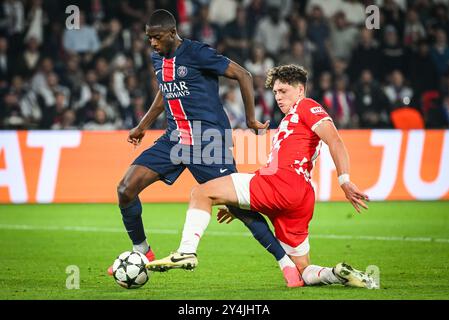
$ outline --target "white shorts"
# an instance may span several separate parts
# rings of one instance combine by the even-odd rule
[[[238,204],[241,209],[250,210],[250,183],[251,179],[255,176],[255,174],[241,173],[232,173],[231,176],[234,186],[235,191],[238,199]]]
[[[251,179],[256,175],[254,174],[242,173],[232,173],[231,176],[234,186],[234,187],[238,200],[239,207],[246,210],[251,210],[250,195],[250,183]],[[297,247],[293,247],[279,240],[281,245],[288,255],[295,256],[302,256],[308,254],[310,247],[308,239],[308,235]]]
[[[287,244],[286,244],[281,241],[279,241],[281,245],[285,251],[287,255],[296,256],[302,256],[308,254],[310,247],[308,239],[308,235],[303,242],[296,247],[292,247]]]

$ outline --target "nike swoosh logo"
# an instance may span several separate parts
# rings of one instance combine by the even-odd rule
[[[156,75],[161,72],[161,70],[157,70],[155,73]]]
[[[180,259],[172,257],[171,260],[173,263],[180,262],[180,261],[188,259],[188,257],[178,258]]]
[[[220,173],[223,173],[227,171],[229,169],[220,169]]]

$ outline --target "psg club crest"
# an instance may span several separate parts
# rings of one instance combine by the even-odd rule
[[[188,72],[187,68],[184,66],[179,66],[177,69],[177,75],[182,78],[186,76]]]

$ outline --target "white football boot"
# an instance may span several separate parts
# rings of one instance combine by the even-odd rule
[[[195,253],[183,253],[173,252],[167,257],[149,262],[145,267],[151,271],[162,272],[167,271],[171,269],[178,268],[189,270],[193,270],[198,264],[198,260]]]
[[[342,262],[344,263],[339,263],[333,268],[333,272],[338,279],[342,281],[345,286],[358,287],[372,289],[378,289],[379,287],[375,281],[373,277],[366,273],[353,268],[349,264]]]

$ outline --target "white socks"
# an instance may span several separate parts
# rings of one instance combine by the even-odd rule
[[[145,255],[148,251],[149,250],[149,246],[146,239],[141,243],[136,245],[134,243],[133,247],[133,251],[137,251]]]
[[[192,208],[187,210],[186,218],[182,235],[182,239],[179,247],[177,252],[184,253],[196,253],[199,241],[208,225],[211,217],[210,213],[206,211]]]
[[[288,266],[297,268],[296,267],[296,265],[294,263],[287,254],[285,256],[278,261],[279,266],[281,270]]]
[[[331,268],[314,265],[309,265],[303,270],[302,277],[306,285],[332,284],[336,283],[340,284],[341,282],[333,273]]]

